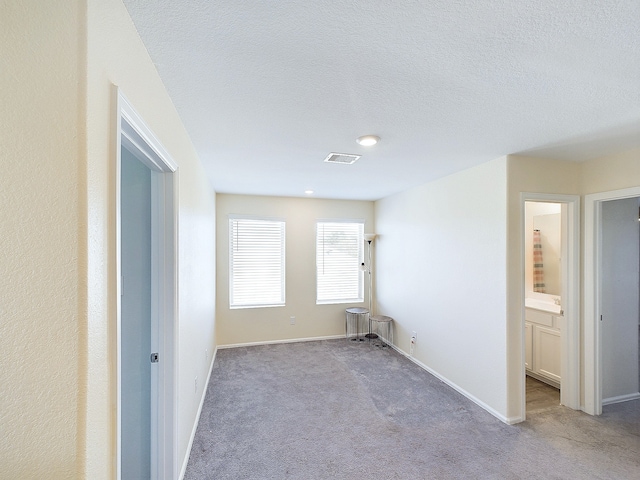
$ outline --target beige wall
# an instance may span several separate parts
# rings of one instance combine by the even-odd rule
[[[509,319],[508,339],[509,349],[508,357],[509,379],[509,416],[516,416],[521,407],[520,389],[521,373],[521,307],[523,301],[521,297],[522,277],[520,251],[522,239],[520,226],[523,220],[521,216],[520,196],[521,192],[555,194],[578,195],[628,188],[640,185],[640,149],[637,149],[585,162],[571,162],[516,156],[509,156],[509,185],[508,272],[507,276],[508,294],[507,308]],[[580,221],[584,226],[584,217]]]
[[[523,291],[524,273],[521,258],[521,247],[524,241],[522,234],[523,217],[521,207],[521,192],[550,194],[579,195],[580,163],[568,162],[519,156],[508,156],[508,207],[507,252],[507,312],[509,320],[507,326],[508,347],[507,356],[508,382],[508,417],[515,419],[521,416],[522,404],[523,360],[522,344],[523,326],[521,311],[524,304]]]
[[[80,478],[103,479],[115,477],[115,393],[115,297],[115,198],[116,118],[114,85],[118,85],[178,165],[179,193],[179,301],[178,470],[187,457],[187,449],[215,345],[215,196],[188,137],[121,0],[89,0],[73,2],[35,2],[11,1],[2,3],[2,124],[2,206],[0,212],[2,223],[2,270],[0,344],[2,367],[0,371],[0,431],[8,440],[0,443],[0,478]],[[194,376],[201,378],[199,389],[194,393]]]
[[[217,194],[217,256],[218,260],[217,277],[217,339],[219,344],[223,345],[344,335],[344,309],[352,304],[316,305],[315,258],[315,243],[316,221],[323,219],[364,219],[366,233],[374,232],[373,202],[328,200],[305,198],[269,197]],[[228,214],[239,214],[283,218],[286,222],[286,306],[278,307],[243,309],[229,309],[228,273],[229,269],[228,254],[229,237]],[[367,288],[365,286],[365,301],[358,306],[368,306]],[[290,316],[296,316],[296,325],[290,325]]]
[[[505,421],[507,413],[506,354],[506,292],[507,158],[501,158],[386,198],[376,202],[377,250],[377,296],[380,312],[395,319],[395,344],[406,353],[410,353],[410,338],[413,331],[418,334],[413,357],[455,387]]]
[[[610,191],[639,186],[640,184],[640,148],[636,148],[628,151],[613,155],[600,158],[581,164],[581,193],[585,195],[594,193]]]
[[[4,1],[0,7],[0,86],[0,156],[2,168],[0,179],[0,397],[0,478],[75,478],[81,472],[82,402],[83,393],[81,333],[86,322],[85,297],[79,278],[84,267],[84,246],[80,236],[84,229],[79,219],[82,209],[81,144],[84,136],[84,126],[81,120],[83,104],[78,88],[83,58],[83,43],[79,35],[84,20],[83,10],[77,2]]]

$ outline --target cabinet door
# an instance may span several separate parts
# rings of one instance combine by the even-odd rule
[[[525,367],[528,371],[533,369],[533,339],[532,324],[525,322]]]
[[[533,361],[535,367],[533,371],[556,382],[560,383],[561,379],[560,374],[560,361],[561,341],[560,332],[554,329],[536,325],[533,331],[534,355]]]

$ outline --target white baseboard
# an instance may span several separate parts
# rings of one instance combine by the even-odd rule
[[[345,338],[344,334],[339,335],[325,336],[320,337],[298,338],[280,340],[276,340],[255,342],[241,343],[224,345],[220,345],[216,348],[223,349],[251,346],[276,344],[293,343],[313,341],[329,340]]]
[[[218,349],[216,348],[213,353],[211,363],[210,363],[208,375],[204,386],[197,413],[188,444],[188,447],[186,451],[186,455],[183,462],[179,477],[180,480],[183,480],[186,470],[192,446],[195,436],[199,422],[204,402],[208,388],[210,378],[212,373],[213,367]]]
[[[633,400],[640,399],[640,392],[608,398],[602,400],[602,405],[604,406]]]
[[[522,421],[522,419],[514,417],[505,417],[494,409],[448,379],[405,352],[392,344],[392,348],[420,367],[446,384],[497,418],[503,422],[510,425]]]

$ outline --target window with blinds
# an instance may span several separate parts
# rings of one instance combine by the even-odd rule
[[[316,304],[345,303],[355,303],[364,301],[363,294],[363,273],[360,269],[363,257],[364,229],[364,222],[327,222],[322,221],[317,222],[316,241],[317,300]]]
[[[285,305],[285,221],[266,219],[229,217],[229,291],[231,308],[249,308]]]

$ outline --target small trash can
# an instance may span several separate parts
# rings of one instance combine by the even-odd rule
[[[393,345],[393,325],[392,327],[393,320],[391,317],[382,315],[375,315],[370,317],[372,324],[372,331],[378,335],[375,345],[381,347],[385,347]]]
[[[364,341],[364,337],[363,333],[368,322],[369,311],[367,308],[357,307],[351,307],[346,309],[346,322],[345,326],[347,339],[353,341]]]

